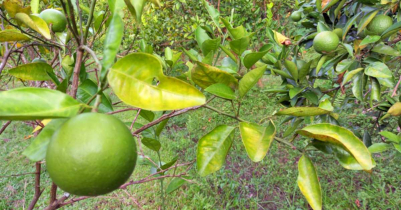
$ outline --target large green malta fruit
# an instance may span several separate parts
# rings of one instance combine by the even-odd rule
[[[313,46],[316,51],[322,54],[327,54],[332,52],[337,49],[337,48],[339,44],[339,38],[336,33],[329,31],[324,31],[319,33],[315,36],[315,37],[313,41]]]
[[[369,36],[369,34],[376,35],[380,35],[391,26],[393,25],[393,21],[392,18],[386,15],[376,15],[368,25],[366,29]]]
[[[55,184],[65,191],[75,195],[94,196],[108,193],[116,189],[128,180],[135,167],[137,158],[137,151],[135,141],[126,125],[118,119],[110,115],[95,113],[85,113],[72,118],[66,121],[54,134],[47,150],[46,159],[47,170],[51,178]]]
[[[66,29],[67,21],[67,20],[63,13],[57,10],[53,9],[46,9],[39,14],[40,18],[41,18],[48,24],[52,24],[52,31],[55,32],[62,32]]]

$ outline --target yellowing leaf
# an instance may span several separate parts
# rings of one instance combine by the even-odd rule
[[[15,16],[15,18],[23,23],[29,27],[42,35],[47,39],[51,39],[50,31],[47,24],[44,20],[37,16],[33,15],[28,15],[24,13],[17,13]]]
[[[129,55],[128,55],[118,61],[111,67],[108,79],[110,85],[117,96],[123,101],[128,104],[139,108],[153,111],[172,110],[181,109],[205,104],[205,96],[197,89],[191,85],[173,77],[164,76],[162,69],[162,65],[158,58],[150,54],[144,53],[134,53]]]
[[[325,123],[319,124],[310,125],[302,129],[297,131],[298,134],[311,138],[326,142],[330,142],[335,144],[339,144],[345,147],[355,158],[365,171],[369,171],[375,166],[372,160],[371,155],[369,151],[360,139],[354,135],[354,133],[347,129],[339,126]]]
[[[299,170],[297,182],[300,189],[302,193],[305,197],[310,205],[314,210],[318,210],[322,209],[322,198],[321,187],[318,178],[317,173],[313,164],[308,156],[304,154],[300,159],[298,163],[298,172]]]
[[[45,126],[52,120],[50,119],[45,119],[40,122]],[[43,128],[40,126],[36,126],[34,130],[31,132],[34,133],[40,130],[41,129]]]
[[[274,33],[274,37],[275,41],[279,44],[283,44],[285,41],[290,40],[289,38],[278,32],[274,30],[272,30]]]

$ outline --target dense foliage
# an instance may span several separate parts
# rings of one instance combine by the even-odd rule
[[[48,172],[53,179],[49,209],[56,209],[118,188],[124,190],[129,186],[159,179],[164,208],[164,179],[173,178],[165,190],[172,192],[191,180],[187,173],[193,165],[201,178],[214,173],[223,167],[234,140],[234,135],[239,134],[248,157],[253,162],[263,161],[274,141],[299,152],[297,185],[312,209],[320,209],[324,207],[318,169],[313,163],[316,156],[333,155],[342,167],[349,170],[361,170],[371,173],[374,167],[386,167],[377,165],[371,154],[392,150],[401,152],[401,137],[398,130],[401,125],[400,67],[401,47],[400,1],[350,0],[325,0],[295,1],[295,6],[289,1],[205,1],[112,0],[106,1],[37,1],[3,0],[1,7],[2,29],[0,36],[2,61],[0,67],[0,120],[7,120],[0,133],[13,121],[23,121],[34,124],[36,138],[22,153],[37,165],[35,194],[29,209],[33,208],[41,195],[40,176],[42,160],[54,164]],[[135,120],[126,124],[138,144],[139,162],[152,167],[152,174],[141,180],[125,181],[134,169],[136,158],[130,157],[134,162],[124,162],[124,153],[119,154],[120,161],[130,167],[111,189],[99,189],[92,183],[100,183],[107,172],[92,170],[76,170],[85,167],[89,160],[98,164],[101,159],[110,171],[116,170],[104,155],[99,155],[101,142],[92,140],[106,130],[94,125],[101,120],[80,121],[92,131],[76,128],[76,132],[63,136],[62,141],[80,148],[79,142],[73,141],[78,136],[83,136],[82,148],[95,148],[64,151],[61,142],[56,151],[47,145],[55,145],[68,122],[83,118],[85,112],[96,112],[108,115],[136,110]],[[181,163],[177,157],[163,161],[160,157],[162,131],[171,118],[199,109],[207,109],[237,121],[218,125],[198,140],[196,161]],[[277,99],[283,108],[267,115],[247,122],[242,114],[243,104],[250,101],[249,92],[265,74],[281,79],[281,86],[263,92]],[[340,114],[353,109],[363,109],[362,119],[371,121],[370,130],[364,130],[339,118]],[[217,97],[232,108],[226,111],[210,105]],[[157,154],[157,161],[144,153],[142,146]],[[289,125],[282,135],[277,135],[277,127],[283,124]],[[57,184],[68,193],[57,198]],[[58,170],[57,163],[74,163]],[[115,95],[120,101],[112,101],[107,93]],[[68,192],[81,196],[70,200]],[[285,121],[277,122],[278,116],[286,116]],[[136,121],[140,118],[148,122],[142,125]],[[379,138],[381,143],[372,143],[372,138]],[[122,109],[118,105],[122,103],[130,107]],[[66,180],[73,185],[62,187]],[[86,181],[86,177],[92,177],[92,182]]]

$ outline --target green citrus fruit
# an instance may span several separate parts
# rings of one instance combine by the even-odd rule
[[[47,63],[46,60],[45,60],[42,58],[36,57],[38,58],[33,59],[32,62],[33,63]]]
[[[313,42],[314,49],[318,52],[324,54],[330,53],[335,50],[336,50],[339,44],[339,39],[336,33],[329,31],[325,31],[318,33],[314,39]]]
[[[301,20],[302,14],[300,11],[296,11],[292,13],[290,17],[292,20],[292,21],[297,22]]]
[[[387,29],[394,24],[392,18],[386,15],[378,15],[376,16],[375,16],[369,24],[368,23],[367,29],[369,32],[375,35],[380,35]]]
[[[110,115],[95,113],[84,113],[70,119],[65,122],[54,134],[47,150],[46,159],[47,169],[51,178],[55,184],[65,191],[75,195],[94,196],[108,193],[116,189],[128,180],[135,167],[137,158],[137,153],[135,141],[126,125],[118,119]]]
[[[342,39],[342,35],[343,31],[341,28],[337,28],[332,31],[336,34],[338,34],[336,35],[340,38],[338,39]]]
[[[47,9],[43,11],[38,15],[48,24],[52,24],[52,31],[55,32],[62,32],[66,29],[67,21],[66,16],[65,18],[64,14],[57,10],[53,9]]]

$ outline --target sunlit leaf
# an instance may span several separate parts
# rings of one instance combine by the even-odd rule
[[[289,115],[299,117],[310,116],[314,116],[319,115],[326,114],[330,113],[330,111],[317,107],[292,107],[290,108],[284,109],[277,112],[275,115]]]
[[[0,31],[0,42],[20,41],[27,41],[31,39],[31,38],[22,33],[18,30],[12,29],[5,29],[7,30]]]
[[[213,94],[219,97],[232,100],[235,99],[235,94],[233,90],[231,88],[224,84],[220,83],[216,83],[216,84],[211,85],[205,89],[205,91]]]
[[[198,143],[197,156],[197,171],[200,176],[206,176],[220,169],[225,163],[225,159],[232,144],[234,138],[233,136],[235,128],[230,126],[224,125],[220,125],[204,136],[200,139]]]
[[[205,89],[211,85],[218,83],[224,84],[229,87],[234,89],[238,86],[238,82],[236,78],[230,74],[224,71],[210,65],[199,62],[198,61],[196,67],[192,69],[191,75],[192,81],[196,84]]]
[[[258,162],[262,160],[266,155],[273,141],[276,131],[274,123],[270,121],[269,125],[265,127],[254,123],[243,122],[239,123],[239,126],[241,134],[242,141],[249,157],[253,162]]]
[[[162,65],[158,58],[152,55],[145,53],[133,53],[121,59],[113,65],[108,76],[109,83],[116,95],[124,102],[133,106],[144,109],[154,111],[181,109],[201,105],[205,103],[205,98],[203,94],[194,87],[176,78],[165,76],[162,70]],[[154,79],[158,81],[158,85],[153,83]]]
[[[51,39],[50,31],[48,26],[46,22],[44,20],[37,16],[33,15],[28,15],[24,13],[17,13],[15,16],[15,18],[23,23],[29,27],[42,35],[47,39]]]
[[[8,71],[9,74],[15,77],[23,80],[42,81],[51,80],[47,72],[53,72],[52,68],[49,64],[45,63],[28,63],[30,64],[21,65],[9,70]]]
[[[77,101],[70,96],[56,90],[41,88],[35,88],[28,87],[24,88],[19,88],[0,92],[0,120],[32,120],[41,119],[64,118],[75,116],[83,106]]]
[[[362,167],[365,170],[370,171],[374,166],[369,150],[366,147],[361,140],[356,137],[353,132],[345,128],[335,125],[325,123],[319,124],[310,125],[302,129],[297,131],[298,134],[311,138],[326,142],[330,142],[335,144],[339,144],[343,146],[352,154]]]
[[[252,88],[263,75],[266,69],[266,65],[264,65],[262,66],[252,70],[243,76],[239,83],[239,94],[241,98],[245,96],[248,91]]]
[[[302,193],[305,197],[309,204],[314,210],[318,210],[322,209],[322,195],[321,188],[318,177],[317,172],[314,166],[309,157],[305,154],[299,159],[298,166],[298,177],[297,182],[300,189]]]

